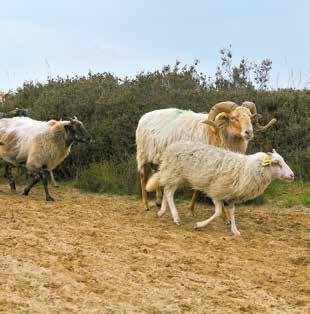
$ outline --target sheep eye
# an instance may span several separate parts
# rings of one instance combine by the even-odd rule
[[[278,161],[274,161],[273,164],[275,166],[279,166],[277,167],[282,168],[282,166]]]
[[[238,121],[238,117],[233,116],[229,118],[231,119],[229,120],[234,121]]]

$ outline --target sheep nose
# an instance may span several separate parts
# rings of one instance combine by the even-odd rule
[[[246,129],[245,131],[245,135],[249,138],[251,138],[253,135],[253,131],[250,129]]]
[[[295,176],[294,177],[294,173],[291,173],[290,176],[291,179],[293,180]]]

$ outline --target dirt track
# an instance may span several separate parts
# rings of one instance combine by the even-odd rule
[[[193,231],[194,222],[202,219],[211,214],[211,206],[200,204],[195,218],[186,209],[187,203],[178,204],[183,225],[178,227],[173,224],[169,213],[158,221],[154,208],[149,212],[143,211],[138,201],[134,199],[86,194],[66,188],[51,191],[57,200],[54,204],[43,201],[43,190],[36,188],[28,198],[11,194],[6,186],[1,186],[0,224],[0,312],[15,313],[73,313],[222,313],[305,313],[310,311],[309,303],[309,210],[302,208],[287,209],[260,207],[239,207],[236,212],[237,222],[242,238],[234,238],[220,219],[202,231]]]

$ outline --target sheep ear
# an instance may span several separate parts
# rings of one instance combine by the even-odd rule
[[[275,149],[272,149],[272,153],[275,153],[273,154],[277,153]]]
[[[268,154],[264,156],[261,162],[262,166],[264,167],[269,166],[272,162],[272,158],[268,155],[270,154]]]

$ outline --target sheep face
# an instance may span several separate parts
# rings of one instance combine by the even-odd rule
[[[247,141],[253,140],[253,128],[251,118],[252,118],[252,114],[249,109],[239,106],[230,113],[223,112],[217,115],[215,122],[222,127],[226,128],[226,132],[230,135],[234,137],[240,137]]]
[[[68,142],[80,142],[85,143],[90,142],[91,138],[90,134],[89,133],[85,128],[82,122],[77,119],[71,119],[69,124],[65,126],[68,138]]]
[[[280,155],[273,149],[271,153],[267,153],[270,158],[270,161],[268,166],[271,167],[271,172],[274,179],[278,179],[284,181],[293,181],[294,179],[294,173],[286,163],[282,157],[281,155]]]
[[[16,108],[15,111],[16,112],[15,116],[24,117],[30,117],[31,115],[29,110],[24,108]]]

